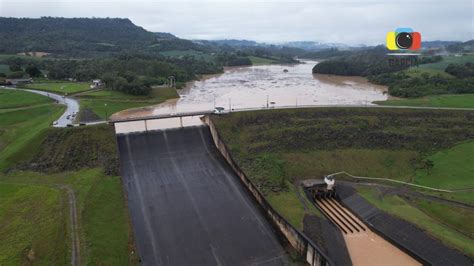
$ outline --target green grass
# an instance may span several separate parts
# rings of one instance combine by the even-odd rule
[[[457,207],[446,204],[425,200],[417,199],[411,200],[415,206],[429,216],[434,219],[441,223],[446,225],[474,239],[474,223],[471,222],[474,218],[474,211],[464,208]]]
[[[131,233],[127,223],[128,219],[128,210],[125,208],[120,177],[108,177],[98,175],[86,196],[84,205],[83,218],[84,229],[86,237],[86,241],[89,251],[88,264],[121,265],[128,264],[129,259],[128,238]]]
[[[0,89],[0,109],[13,108],[17,108],[48,103],[52,103],[52,100],[50,98],[40,95],[32,93],[19,90],[12,90]]]
[[[427,170],[417,170],[416,175],[415,182],[419,184],[440,188],[453,189],[474,188],[474,141],[470,141],[455,146],[449,149],[443,150],[427,157],[430,160],[435,164],[429,174]],[[474,197],[474,191],[473,193],[473,199]]]
[[[289,184],[289,191],[285,192],[271,193],[265,197],[268,201],[276,210],[279,213],[285,217],[287,217],[290,224],[301,230],[303,229],[303,220],[304,216],[307,212],[304,208],[296,194],[295,187],[291,184]]]
[[[4,73],[6,74],[11,72],[9,66],[9,65],[4,64],[0,64],[0,73]]]
[[[31,150],[38,146],[41,139],[39,138],[51,124],[55,120],[64,112],[64,106],[53,104],[49,104],[23,110],[17,110],[9,112],[0,112],[0,170],[3,170],[18,162],[18,157],[29,157]],[[0,98],[0,102],[4,102],[2,98]]]
[[[396,179],[419,184],[444,188],[474,188],[473,164],[474,141],[469,139],[474,129],[471,111],[455,111],[433,110],[357,108],[315,108],[310,109],[277,110],[235,113],[228,115],[215,116],[212,118],[235,160],[246,174],[265,196],[273,207],[292,224],[300,229],[305,212],[304,206],[292,185],[282,186],[282,179],[288,184],[294,184],[307,179],[322,179],[324,175],[342,171],[346,171],[354,175]],[[419,210],[407,204],[399,198],[388,198],[383,202],[386,209],[394,208],[403,217],[417,224],[422,224],[425,230],[437,230],[433,234],[450,244],[472,253],[472,247],[466,247],[465,241],[467,237],[446,225],[450,222],[446,216],[435,221]],[[436,196],[462,202],[474,204],[473,191],[458,193],[429,193]],[[433,160],[434,167],[428,176],[425,160]]]
[[[34,200],[28,201],[31,193],[24,193],[12,199],[11,215],[23,215],[17,210],[23,205],[35,208],[39,205],[45,205],[48,198],[48,193],[55,193],[59,195],[64,192],[57,185],[68,185],[74,190],[76,197],[80,232],[81,260],[83,264],[94,265],[138,265],[136,256],[131,254],[131,230],[128,220],[128,214],[122,192],[120,177],[104,175],[99,167],[95,169],[86,169],[75,172],[66,172],[54,174],[43,174],[32,172],[14,172],[7,175],[0,174],[0,192],[6,189],[14,183],[18,186],[46,188],[45,192],[39,194]],[[51,237],[56,235],[51,233],[40,239],[38,244],[42,247],[57,246],[65,248],[60,249],[52,249],[44,251],[44,259],[41,264],[48,265],[68,264],[68,261],[55,263],[53,255],[59,256],[63,259],[70,259],[70,236],[64,232],[64,224],[69,223],[68,206],[57,206],[57,201],[55,206],[48,205],[38,211],[43,211],[42,219],[46,220],[67,217],[67,221],[61,220],[61,224],[51,222],[47,223],[51,231],[63,230],[57,234],[61,239]],[[22,228],[35,227],[37,221],[27,219],[21,228],[12,228],[1,235],[9,238],[13,238],[20,233]],[[22,250],[27,243],[22,242],[11,249],[11,253],[15,254],[16,258],[21,258]],[[7,198],[10,194],[0,193],[0,207],[2,207],[4,194]],[[0,258],[8,254],[0,247]],[[65,193],[62,199],[63,204],[68,203]],[[0,214],[0,224],[2,219]]]
[[[138,265],[137,256],[130,254],[135,251],[126,204],[122,193],[121,178],[112,174],[118,169],[116,144],[113,129],[107,126],[57,129],[48,128],[51,122],[63,112],[65,107],[50,103],[26,109],[5,109],[0,115],[0,170],[11,169],[8,173],[0,172],[0,265],[62,265],[69,264],[71,253],[68,198],[62,186],[67,185],[71,187],[76,195],[80,234],[81,256],[82,264],[95,265]],[[25,97],[0,97],[0,105],[10,104],[14,106],[27,103],[36,104],[36,101],[25,101],[32,93],[22,92]],[[37,168],[46,173],[17,170]],[[72,169],[76,172],[65,171]]]
[[[419,153],[412,151],[403,151],[358,149],[346,149],[342,150],[322,151],[283,153],[281,156],[287,164],[285,170],[288,176],[295,177],[302,180],[307,179],[322,177],[327,174],[339,172],[344,170],[354,175],[391,178],[403,181],[410,181],[416,172],[412,167],[411,161],[419,157]]]
[[[435,75],[440,75],[446,78],[453,78],[453,76],[445,72],[443,68],[443,70],[438,69],[428,68],[413,67],[404,71],[405,73],[411,77],[421,77],[424,75],[434,76]]]
[[[24,86],[25,88],[45,91],[66,95],[83,91],[90,90],[90,85],[89,83],[79,82],[78,83],[72,82],[51,82],[47,83],[38,83],[28,84]]]
[[[107,117],[110,117],[114,113],[127,109],[152,105],[164,102],[168,99],[178,98],[179,96],[174,88],[154,88],[149,96],[135,96],[122,93],[117,91],[105,90],[90,92],[84,94],[80,96],[80,101],[81,109],[89,108],[97,115],[104,120],[106,116],[105,114],[106,110],[104,105],[107,104]]]
[[[454,56],[443,56],[443,60],[439,62],[430,64],[425,64],[419,65],[419,68],[424,69],[431,69],[444,71],[449,64],[463,64],[469,62],[474,62],[474,55],[465,55],[463,56],[458,56],[460,57]]]
[[[430,207],[428,212],[430,215],[441,214],[441,218],[444,223],[441,223],[440,220],[433,219],[424,212],[412,206],[402,199],[400,197],[392,195],[381,198],[375,190],[371,188],[362,188],[362,187],[357,190],[363,197],[378,208],[407,221],[415,224],[443,242],[445,244],[456,248],[471,256],[474,256],[474,240],[466,235],[455,230],[450,227],[445,225],[446,221],[451,221],[451,226],[453,220],[464,221],[474,219],[473,212],[469,213],[468,218],[462,216],[467,214],[465,212],[459,213],[452,212],[446,213],[439,213],[440,208],[443,209],[447,209],[444,207]],[[470,230],[470,225],[464,225],[463,229]],[[454,217],[447,218],[446,214],[454,215]],[[431,204],[436,205],[433,201]]]
[[[446,95],[427,96],[422,98],[402,99],[396,99],[384,101],[378,101],[373,102],[380,105],[397,106],[410,106],[433,107],[438,107],[461,108],[474,108],[474,94],[448,94]]]
[[[278,61],[272,59],[259,57],[253,56],[248,56],[248,57],[252,63],[252,65],[265,65],[272,64]]]
[[[89,108],[102,119],[105,119],[106,115],[105,112],[105,104],[107,104],[107,119],[114,113],[128,109],[133,108],[147,106],[152,104],[145,102],[122,102],[103,100],[93,100],[87,99],[85,100],[81,100],[80,103],[81,108]]]
[[[288,189],[289,190],[280,192],[270,192],[266,197],[269,203],[275,208],[278,213],[287,218],[290,223],[296,228],[303,231],[303,220],[305,215],[315,215],[321,217],[322,215],[318,209],[309,200],[304,193],[302,186],[295,187],[292,183],[287,183]],[[304,207],[301,201],[305,201],[304,205],[308,208],[307,209]],[[301,196],[299,198],[298,194]]]
[[[197,59],[200,59],[205,61],[209,61],[213,60],[213,56],[210,55],[202,52],[201,51],[191,50],[170,50],[166,51],[160,52],[161,55],[168,57],[178,57],[191,56]]]
[[[37,185],[23,184],[15,184],[0,182],[0,265],[29,265],[33,264],[44,265],[64,265],[69,264],[68,258],[69,246],[67,232],[66,208],[62,191],[55,188]]]

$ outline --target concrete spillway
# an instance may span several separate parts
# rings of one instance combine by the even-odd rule
[[[282,265],[287,259],[283,246],[277,238],[276,234],[232,171],[215,148],[208,128],[204,126],[117,136],[122,168],[123,183],[126,190],[139,255],[144,265]]]
[[[318,199],[315,202],[323,212],[343,233],[344,240],[353,264],[354,265],[385,265],[389,266],[404,265],[421,265],[420,263],[378,235],[373,232],[358,218],[346,208],[339,203],[336,199],[330,197]]]

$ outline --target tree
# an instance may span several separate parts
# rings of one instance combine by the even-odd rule
[[[24,72],[22,71],[14,71],[16,72],[11,72],[6,75],[8,79],[9,78],[12,79],[22,78],[24,76]]]
[[[37,77],[41,76],[42,73],[41,72],[37,67],[38,66],[32,65],[31,64],[29,65],[25,68],[25,72],[31,77]]]
[[[21,65],[14,63],[10,64],[9,67],[10,71],[14,72],[21,71],[22,71]]]

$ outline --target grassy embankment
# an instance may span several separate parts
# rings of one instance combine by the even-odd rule
[[[26,151],[23,153],[28,154],[26,149],[38,146],[37,138],[43,136],[46,130],[57,117],[63,112],[65,107],[60,105],[54,104],[49,98],[28,92],[7,90],[0,90],[0,170],[4,170],[7,166],[15,161],[21,151]]]
[[[300,180],[316,178],[343,170],[355,175],[390,178],[428,186],[452,189],[474,188],[473,164],[468,162],[474,158],[473,140],[474,124],[471,111],[438,111],[391,109],[349,108],[318,108],[316,109],[282,110],[236,113],[215,118],[216,123],[237,162],[266,196],[276,209],[296,226],[301,229],[304,215],[300,201],[295,192],[297,188],[292,186]],[[474,205],[473,192],[460,192],[442,196]],[[451,170],[452,175],[444,175]],[[428,162],[434,163],[432,169]],[[459,164],[452,164],[453,160]],[[443,215],[439,213],[432,215]]]
[[[59,116],[64,108],[51,102],[48,98],[22,91],[14,91],[0,97],[0,107],[9,107],[0,109],[0,138],[2,145],[0,149],[0,232],[2,239],[0,243],[0,265],[27,265],[31,264],[52,265],[70,264],[71,250],[71,237],[68,198],[64,186],[69,186],[75,192],[77,204],[81,258],[81,263],[86,264],[118,265],[137,264],[136,256],[129,254],[133,248],[127,210],[124,202],[120,180],[116,173],[116,149],[113,129],[106,126],[81,128],[53,129],[48,125]]]
[[[252,63],[252,65],[264,65],[273,64],[278,62],[278,59],[274,59],[258,57],[254,56],[248,56],[248,57]]]
[[[63,95],[67,95],[71,94],[85,91],[90,90],[90,84],[85,82],[44,82],[46,83],[40,82],[42,83],[35,83],[23,85],[22,87],[29,89],[39,90],[44,91],[55,93]]]
[[[381,105],[396,106],[409,106],[432,107],[440,107],[447,108],[445,107],[454,108],[474,108],[474,94],[450,94],[446,95],[442,95],[428,96],[419,98],[407,99],[399,99],[383,101],[379,101],[373,102]]]
[[[385,101],[377,101],[373,103],[381,105],[400,106],[410,106],[433,107],[467,108],[474,108],[474,94],[444,94],[442,95],[435,95],[418,98],[404,98],[392,99]],[[444,56],[441,62],[428,64],[424,64],[402,71],[412,77],[421,78],[423,75],[428,76],[441,75],[441,76],[449,79],[454,77],[444,71],[449,64],[464,64],[468,62],[474,63],[474,55],[467,55],[463,56]]]
[[[457,207],[437,202],[419,199],[415,199],[408,201],[394,195],[382,195],[372,188],[362,187],[358,187],[358,192],[367,200],[379,208],[395,216],[413,223],[417,225],[439,239],[445,244],[456,248],[471,256],[474,256],[474,224],[471,222],[474,217],[474,212],[465,208]]]
[[[161,103],[169,99],[178,98],[179,96],[174,88],[154,88],[150,94],[146,96],[135,96],[122,93],[117,91],[107,90],[94,91],[88,92],[79,96],[81,109],[85,111],[86,109],[92,111],[97,116],[103,120],[105,117],[105,104],[107,104],[107,116],[109,117],[114,113],[127,109],[152,105]]]

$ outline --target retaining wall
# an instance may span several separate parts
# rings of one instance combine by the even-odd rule
[[[226,145],[223,141],[211,118],[208,114],[203,120],[209,125],[214,144],[230,166],[260,206],[264,211],[267,217],[300,255],[304,257],[311,266],[335,265],[329,257],[322,250],[322,249],[294,227],[284,218],[267,202],[265,198],[235,162],[232,157]]]

